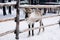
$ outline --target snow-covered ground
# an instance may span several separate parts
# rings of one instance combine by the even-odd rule
[[[38,28],[37,31],[36,29],[34,33],[36,34],[33,36],[28,37],[28,31],[20,34],[19,36],[19,40],[60,40],[60,28],[58,23],[57,25],[46,27],[44,32],[40,32],[39,36],[38,34],[37,36],[38,32]],[[16,23],[13,21],[9,21],[5,22],[1,22],[0,25],[0,34],[7,31],[12,30],[14,30],[16,26]],[[59,21],[60,17],[52,17],[54,18],[49,18],[43,19],[43,24],[46,25],[57,23]],[[2,15],[3,11],[2,13],[2,9],[0,9],[0,19],[13,18],[17,15],[14,14],[16,14],[16,10],[14,8],[12,11],[12,15],[8,14],[8,10],[6,11],[7,13],[7,15],[5,16]],[[9,33],[11,34],[8,34],[4,36],[0,37],[0,40],[17,40],[15,38],[15,34],[13,33]],[[20,22],[20,29],[19,27],[20,31],[21,31],[28,28],[28,26],[26,25],[28,25],[26,21],[22,21],[24,22]],[[35,23],[34,27],[35,25],[35,27],[39,27],[39,23],[37,23],[39,22]],[[43,16],[47,16],[56,15],[54,14],[49,14],[51,13],[45,15]],[[20,15],[21,18],[24,18],[24,16],[22,12]]]

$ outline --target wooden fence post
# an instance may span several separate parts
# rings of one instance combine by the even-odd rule
[[[17,14],[16,12],[16,19],[15,17],[16,23],[16,30],[15,31],[16,35],[16,39],[19,39],[19,2],[21,1],[17,0],[16,9]]]

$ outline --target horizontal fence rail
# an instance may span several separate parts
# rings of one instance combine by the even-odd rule
[[[8,21],[15,20],[15,18],[11,18],[9,19],[5,19],[1,20],[0,18],[0,22],[4,22]]]
[[[19,32],[21,33],[31,30],[39,29],[47,27],[52,26],[59,24],[60,23],[54,23],[56,24],[52,24],[44,26],[37,27],[28,29],[26,29],[22,31]]]
[[[7,31],[5,32],[0,34],[0,38],[1,37],[8,34],[12,33],[16,30],[9,30],[11,31]]]
[[[19,5],[20,8],[56,8],[60,7],[60,5]]]
[[[16,4],[16,2],[8,2],[6,3],[0,3],[0,7],[7,6],[15,6]]]
[[[44,16],[42,17],[43,19],[46,18],[58,17],[60,16],[60,14],[56,14],[58,15],[47,16]]]
[[[60,23],[55,23],[53,24],[52,24],[44,26],[38,27],[27,29],[24,30],[19,32],[20,33],[21,33],[31,30],[40,29],[44,27],[45,28],[46,27],[53,26],[58,24]],[[0,38],[1,37],[8,34],[12,33],[16,30],[11,30],[0,34]]]
[[[43,16],[40,18],[44,19],[47,18],[58,17],[60,16],[60,14],[56,14],[58,15],[47,16]],[[8,21],[15,20],[15,18],[12,18],[8,19],[2,19],[4,20],[0,19],[0,22],[4,22]],[[20,23],[22,21],[26,21],[28,19],[20,19]]]

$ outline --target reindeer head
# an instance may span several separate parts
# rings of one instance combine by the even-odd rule
[[[28,18],[32,11],[32,9],[30,8],[25,8],[24,13],[25,11],[26,16],[25,14],[25,18]]]
[[[25,8],[25,12],[29,14],[31,14],[32,10],[31,8]]]

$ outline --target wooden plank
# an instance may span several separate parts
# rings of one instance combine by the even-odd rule
[[[3,36],[14,32],[14,30],[11,30],[0,34],[0,38],[1,37]]]
[[[60,13],[59,15],[55,15],[49,16],[44,16],[41,18],[45,19],[43,18],[49,18],[56,17],[60,16]]]
[[[16,2],[8,2],[6,3],[0,3],[0,7],[7,6],[12,6],[16,5]]]
[[[41,19],[40,20],[47,18],[59,17],[60,15],[59,13],[59,15],[57,14],[58,15],[46,16],[41,16]],[[20,22],[25,21],[27,21],[27,19],[21,19]]]
[[[60,7],[60,5],[19,5],[20,8],[55,8]]]
[[[57,25],[59,23],[54,23],[56,24],[52,24],[44,26],[34,28],[26,29],[22,31],[18,32],[21,33],[31,30],[42,29],[40,28],[47,27]],[[12,33],[16,30],[11,30],[0,34],[0,38],[1,37],[8,34]]]
[[[15,20],[15,18],[10,18],[12,19],[2,19],[4,20],[0,19],[0,22],[4,22],[8,21]]]
[[[59,23],[54,23],[56,24],[52,24],[44,26],[34,28],[26,29],[22,31],[19,32],[22,33],[27,31],[32,30],[40,29],[44,27],[44,28],[47,27],[57,25]]]

